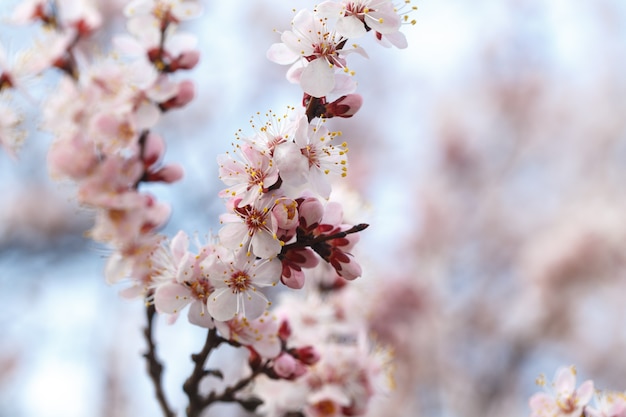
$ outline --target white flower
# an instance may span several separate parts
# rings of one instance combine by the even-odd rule
[[[294,18],[292,22],[292,31],[284,31],[281,36],[282,43],[273,44],[267,52],[268,59],[279,64],[293,64],[288,73],[288,79],[293,82],[299,82],[304,92],[315,97],[324,97],[333,91],[336,83],[335,68],[340,68],[344,73],[353,74],[348,68],[344,56],[354,51],[366,57],[368,56],[363,49],[355,45],[348,49],[344,49],[347,39],[328,29],[325,20],[316,16],[308,10],[301,10]]]
[[[401,25],[401,19],[394,9],[394,7],[390,0],[344,0],[338,3],[331,1],[325,1],[316,7],[315,12],[322,17],[331,18],[337,18],[336,31],[346,37],[351,38],[359,37],[365,35],[367,31],[372,30],[379,33],[386,34],[397,32]]]
[[[244,249],[234,253],[226,250],[217,251],[216,256],[203,264],[203,268],[208,272],[209,279],[216,289],[209,298],[207,304],[208,310],[212,317],[219,321],[226,321],[236,317],[244,317],[249,320],[260,317],[271,304],[266,297],[259,289],[264,287],[275,286],[280,277],[282,267],[280,261],[276,258],[265,260],[256,261],[254,257],[248,255]]]

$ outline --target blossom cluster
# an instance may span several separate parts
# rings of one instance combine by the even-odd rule
[[[390,365],[391,353],[387,349],[371,344],[361,312],[351,299],[355,294],[348,285],[323,297],[313,292],[304,298],[293,293],[285,294],[274,313],[280,317],[289,317],[290,329],[293,341],[304,345],[313,344],[319,353],[320,359],[303,377],[293,381],[289,381],[268,377],[257,379],[253,392],[265,401],[260,410],[268,415],[277,416],[288,415],[303,410],[304,415],[313,417],[334,416],[352,416],[365,414],[371,401],[375,395],[388,392],[393,386],[392,369]]]
[[[173,183],[183,178],[182,166],[162,163],[166,142],[155,130],[164,112],[186,106],[196,94],[190,80],[176,81],[171,74],[194,68],[200,59],[195,36],[179,31],[181,21],[199,15],[202,9],[198,0],[132,0],[124,6],[127,34],[115,37],[109,57],[99,57],[90,38],[104,23],[96,3],[86,0],[31,0],[20,4],[12,19],[19,24],[35,23],[54,29],[26,67],[28,76],[56,68],[63,76],[44,104],[42,128],[55,136],[47,158],[52,177],[75,181],[79,203],[94,210],[95,224],[88,236],[113,248],[105,270],[107,282],[130,281],[122,295],[142,298],[152,310],[176,320],[185,308],[190,323],[209,329],[209,335],[219,334],[218,342],[248,349],[250,371],[273,382],[291,384],[298,394],[286,411],[312,416],[364,415],[383,363],[371,354],[363,318],[351,318],[339,304],[336,292],[363,273],[352,252],[366,224],[346,224],[341,203],[330,200],[333,182],[348,175],[348,147],[340,131],[331,131],[325,122],[332,117],[352,117],[362,104],[345,57],[351,53],[368,56],[356,43],[348,49],[348,40],[372,32],[378,42],[406,48],[406,40],[399,30],[408,15],[388,0],[324,1],[313,10],[297,12],[292,22],[292,30],[281,33],[281,42],[270,47],[267,56],[274,62],[292,65],[286,77],[303,88],[303,110],[291,107],[282,115],[269,111],[262,122],[252,121],[254,133],[248,136],[238,131],[232,151],[217,157],[219,177],[226,187],[218,194],[226,206],[217,235],[191,249],[189,236],[181,230],[170,241],[157,231],[168,221],[170,207],[142,189],[149,182]],[[313,288],[315,294],[327,293],[328,297],[319,309],[308,304],[292,305],[270,312],[271,301],[265,289],[280,284],[289,289]],[[21,75],[0,53],[0,89],[19,89]],[[0,114],[0,142],[10,150],[15,146],[9,136],[18,119],[12,111]],[[285,400],[281,396],[263,396],[269,413],[273,402]]]
[[[626,417],[626,393],[620,392],[594,390],[594,384],[592,380],[588,380],[576,387],[576,369],[571,366],[561,368],[557,371],[552,383],[548,386],[543,375],[537,380],[538,384],[545,387],[547,391],[534,394],[530,399],[531,417],[565,417],[569,416],[576,417]],[[594,399],[595,405],[590,405],[591,399]]]
[[[347,56],[355,54],[367,58],[368,54],[362,47],[352,41],[372,32],[376,41],[384,46],[407,47],[406,37],[400,30],[403,23],[415,24],[415,20],[409,20],[409,13],[417,8],[406,1],[398,8],[391,0],[343,0],[338,2],[329,0],[317,5],[312,12],[305,9],[298,12],[292,21],[290,30],[281,33],[281,43],[274,43],[267,52],[267,58],[279,64],[290,65],[287,75],[288,81],[300,85],[304,93],[303,103],[307,108],[309,119],[315,116],[332,117],[351,117],[361,107],[362,99],[358,94],[353,94],[356,88],[356,83],[353,78],[355,72],[348,67]]]

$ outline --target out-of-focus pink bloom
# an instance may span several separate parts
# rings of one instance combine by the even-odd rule
[[[164,102],[160,103],[159,107],[164,111],[171,109],[179,108],[183,107],[193,100],[195,96],[195,85],[192,81],[188,80],[184,80],[177,84],[177,90],[174,96]]]
[[[21,122],[20,116],[10,107],[0,103],[0,147],[4,148],[7,153],[15,158],[16,152],[24,138],[24,133],[19,130],[18,127]]]
[[[143,167],[139,160],[133,159],[126,159],[120,156],[110,156],[105,160],[99,164],[92,174],[81,183],[79,191],[79,202],[96,207],[104,207],[121,209],[125,209],[134,202],[142,199],[133,187],[140,179],[143,173]]]
[[[178,23],[181,21],[196,17],[202,12],[202,6],[200,2],[196,0],[132,0],[127,5],[124,10],[125,15],[132,18],[140,17],[143,15],[151,15],[159,24],[159,28],[164,28],[173,23]]]
[[[626,417],[626,394],[622,392],[602,392],[596,397],[597,408],[593,408],[588,405],[585,409],[585,413],[587,417]]]
[[[306,408],[306,417],[340,417],[344,416],[343,409],[350,405],[350,398],[343,392],[342,387],[335,385],[325,385],[322,389],[310,395],[308,399],[308,404]]]
[[[279,355],[281,348],[280,340],[278,337],[278,324],[277,319],[267,313],[256,319],[250,321],[244,317],[236,317],[230,320],[224,322],[218,321],[215,324],[223,337],[251,348],[264,358],[271,359]]]
[[[95,153],[94,145],[83,135],[78,132],[70,137],[60,137],[52,144],[48,152],[48,166],[51,176],[56,178],[67,177],[76,180],[80,180],[86,177],[96,169],[98,163],[98,159]]]
[[[159,164],[165,152],[165,143],[160,135],[151,132],[146,135],[142,156],[145,171],[143,180],[148,181],[160,181],[170,183],[180,180],[183,175],[183,167],[177,164],[173,164],[162,166]]]
[[[142,58],[150,62],[160,72],[170,73],[182,69],[191,69],[199,62],[199,52],[197,48],[197,39],[194,35],[186,33],[175,33],[171,31],[161,32],[158,27],[153,24],[151,19],[146,17],[140,17],[129,21],[128,30],[132,36],[122,35],[114,38],[114,43],[119,51],[124,54]]]
[[[529,403],[531,410],[531,417],[579,417],[593,396],[594,392],[593,381],[589,380],[584,382],[580,387],[576,388],[576,373],[574,367],[566,367],[558,369],[552,384],[553,393],[543,392],[535,394],[530,398]]]
[[[97,213],[94,226],[89,233],[90,237],[97,241],[110,244],[123,252],[131,251],[136,245],[138,240],[142,239],[156,228],[161,226],[168,220],[171,210],[167,204],[159,203],[151,195],[135,193],[126,193],[124,200],[117,200],[118,205],[122,201],[126,204],[124,208],[100,209]]]

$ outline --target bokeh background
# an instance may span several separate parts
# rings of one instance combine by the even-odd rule
[[[346,184],[361,197],[351,202],[352,213],[372,225],[363,235],[359,252],[366,273],[356,284],[368,289],[364,303],[372,307],[371,327],[380,340],[395,346],[397,389],[371,411],[371,416],[485,417],[528,415],[527,398],[538,389],[533,381],[542,372],[550,378],[558,366],[576,364],[580,378],[593,378],[598,388],[626,389],[626,285],[624,270],[626,261],[626,3],[621,0],[419,0],[416,25],[403,28],[410,44],[407,50],[385,49],[367,39],[361,42],[371,58],[351,60],[365,105],[355,118],[334,122],[350,146],[350,170]],[[45,165],[47,149],[53,138],[37,129],[38,101],[54,91],[55,75],[32,81],[32,99],[15,98],[29,135],[16,161],[0,152],[0,417],[159,416],[141,354],[146,349],[141,334],[144,318],[142,302],[119,299],[118,288],[105,285],[102,273],[108,250],[82,237],[91,225],[91,213],[76,206],[72,184],[50,181]],[[180,229],[203,236],[216,230],[223,207],[216,194],[219,189],[215,156],[227,150],[238,128],[252,133],[247,121],[254,113],[300,105],[301,91],[284,80],[285,68],[267,61],[265,51],[288,27],[294,8],[310,7],[312,2],[284,0],[204,1],[204,16],[181,27],[198,35],[202,58],[198,67],[188,74],[197,84],[197,99],[184,110],[168,113],[158,129],[168,143],[167,161],[183,163],[187,174],[180,183],[150,189],[163,201],[170,201],[174,212],[165,232],[171,235]],[[166,362],[165,384],[174,406],[181,411],[186,401],[179,386],[190,369],[189,353],[199,350],[204,334],[182,321],[170,327],[162,321],[157,328],[160,355]],[[12,53],[30,45],[33,30],[14,27],[5,22],[17,0],[1,1],[0,43]],[[104,52],[109,34],[124,31],[114,12],[125,2],[102,1],[107,24],[99,41]],[[230,355],[216,362],[228,368]],[[226,412],[218,406],[209,416]]]

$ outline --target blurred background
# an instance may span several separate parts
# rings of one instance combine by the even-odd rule
[[[397,389],[372,409],[370,416],[486,417],[529,415],[528,397],[538,390],[534,379],[542,372],[550,379],[559,366],[576,364],[580,380],[593,378],[598,388],[626,389],[625,269],[626,227],[626,2],[619,0],[442,0],[417,2],[416,25],[403,28],[410,44],[406,50],[386,49],[367,39],[360,42],[371,58],[351,60],[365,105],[353,119],[331,121],[350,145],[350,168],[347,182],[365,204],[352,211],[371,227],[362,234],[358,256],[366,272],[356,283],[370,289],[371,327],[381,341],[395,347]],[[37,100],[54,91],[55,77],[33,80],[33,100],[13,100],[24,119],[22,128],[30,132],[16,160],[0,152],[0,417],[159,416],[141,354],[146,349],[141,333],[145,321],[142,302],[119,299],[118,288],[105,285],[102,273],[108,250],[82,236],[91,226],[92,214],[76,205],[72,184],[50,181],[45,165],[51,137],[37,129]],[[173,214],[165,233],[172,236],[180,229],[203,236],[219,228],[217,218],[223,209],[218,193],[216,156],[228,150],[238,128],[253,133],[247,122],[254,113],[300,105],[301,90],[285,80],[285,68],[267,61],[265,51],[289,25],[293,8],[312,7],[305,1],[267,0],[216,2],[204,1],[204,16],[181,26],[198,36],[202,59],[190,74],[197,86],[197,98],[186,109],[167,113],[158,130],[168,142],[166,161],[182,163],[187,176],[172,186],[153,186],[150,191],[173,206]],[[186,402],[180,387],[190,368],[189,353],[200,350],[204,332],[181,321],[173,326],[158,323],[159,353],[166,363],[165,385],[174,407],[182,411]],[[13,53],[30,44],[31,30],[0,24],[0,43]],[[103,46],[108,34],[123,32],[123,23],[113,16],[125,1],[103,2],[106,25],[99,41]],[[0,11],[5,22],[17,0],[3,0]],[[208,416],[224,412],[218,406]]]

